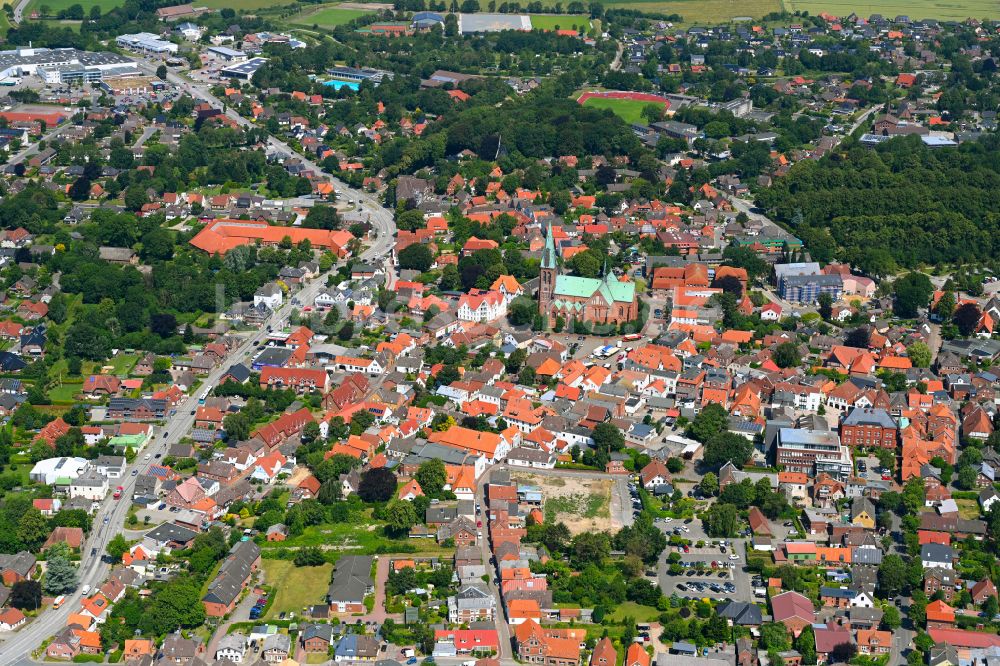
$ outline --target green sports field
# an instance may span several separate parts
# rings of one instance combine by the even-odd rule
[[[642,110],[652,102],[643,101],[601,98],[592,97],[584,102],[583,106],[599,109],[608,109],[628,123],[648,124],[646,120],[641,117]]]
[[[530,14],[532,28],[544,30],[569,29],[578,29],[580,28],[589,29],[590,25],[589,17],[582,15],[539,14],[538,14]]]
[[[372,13],[367,11],[354,9],[342,9],[335,5],[328,5],[315,9],[311,8],[292,17],[289,21],[297,25],[311,26],[316,25],[322,28],[331,28],[348,23],[350,21]]]
[[[123,4],[123,0],[31,0],[26,8],[24,12],[25,17],[29,17],[33,11],[39,11],[42,6],[47,8],[47,15],[53,16],[58,14],[59,11],[66,9],[75,4],[79,4],[84,8],[85,15],[89,16],[90,8],[96,5],[101,8],[102,13],[115,8]]]

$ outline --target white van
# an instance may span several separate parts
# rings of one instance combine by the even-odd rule
[[[91,590],[91,586],[89,584],[85,584],[87,585],[84,585],[81,591],[81,592],[83,596],[87,596]]]

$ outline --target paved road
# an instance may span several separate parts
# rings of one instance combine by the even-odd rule
[[[85,584],[95,588],[105,580],[109,566],[100,560],[109,541],[122,530],[127,515],[135,479],[131,474],[132,469],[145,469],[150,463],[144,461],[145,454],[165,454],[170,445],[178,441],[191,430],[198,402],[196,394],[177,407],[176,413],[163,428],[154,433],[155,439],[126,471],[126,477],[121,483],[124,489],[122,500],[107,499],[95,516],[95,528],[83,547],[80,568],[80,589],[69,596],[61,608],[44,612],[22,630],[6,637],[0,645],[4,663],[10,663],[29,657],[31,651],[65,625],[68,616],[79,608],[80,590]],[[392,212],[384,208],[373,195],[350,187],[329,175],[313,162],[302,158],[308,167],[328,176],[345,195],[360,203],[363,210],[367,211],[377,234],[371,245],[359,255],[359,259],[378,262],[389,255],[394,242],[395,225]],[[245,360],[266,337],[267,325],[277,328],[288,319],[293,307],[290,300],[270,316],[261,328],[227,356],[226,360],[204,378],[202,386],[213,387],[232,363]],[[295,295],[302,305],[310,305],[326,283],[325,276],[318,276]],[[190,94],[222,108],[222,104],[207,92],[172,75]],[[288,145],[271,138],[271,145],[291,155],[293,151]],[[387,263],[387,273],[390,286],[394,279],[391,263]],[[250,124],[230,110],[229,114],[245,125]],[[63,129],[65,125],[49,134],[48,139]]]
[[[393,212],[383,207],[377,196],[366,191],[354,189],[322,169],[320,165],[311,159],[298,153],[284,142],[270,135],[268,139],[268,147],[289,156],[297,155],[307,168],[318,174],[323,174],[333,183],[338,191],[338,198],[345,198],[358,204],[358,211],[367,214],[368,219],[377,230],[378,236],[361,258],[370,261],[380,261],[382,256],[387,258],[394,244],[395,226]],[[256,125],[213,95],[207,85],[196,83],[173,72],[168,71],[167,80],[194,98],[207,102],[217,109],[224,110],[225,114],[241,126],[250,128]],[[140,60],[139,64],[152,71],[158,64]],[[391,286],[392,278],[390,271],[389,278]]]
[[[23,18],[23,13],[28,4],[29,4],[30,0],[18,0],[14,7],[13,14],[13,23],[18,24],[22,22]]]
[[[176,412],[163,427],[155,429],[154,438],[127,469],[125,478],[119,482],[124,489],[121,500],[106,499],[94,518],[94,529],[81,549],[80,588],[66,599],[61,608],[47,610],[22,630],[10,636],[0,647],[5,657],[15,658],[27,655],[45,639],[63,627],[69,615],[79,609],[80,591],[85,584],[96,589],[105,579],[110,567],[100,560],[109,541],[122,530],[130,505],[135,479],[131,470],[143,470],[158,462],[153,456],[166,453],[170,445],[177,442],[189,432],[194,423],[194,413],[198,405],[198,395],[193,395],[177,407]],[[225,360],[204,378],[202,387],[214,387],[232,363],[242,360],[266,337],[266,325],[276,326],[288,318],[293,306],[289,300],[271,316],[260,330],[252,334],[240,345],[232,350]],[[296,296],[303,302],[310,302],[326,283],[323,275],[305,286]],[[145,461],[146,454],[150,454],[151,460]]]
[[[485,487],[493,470],[504,468],[503,464],[486,469],[477,482],[476,493],[476,501],[481,510],[477,512],[478,520],[482,522],[482,538],[478,539],[483,564],[491,570],[492,574],[486,585],[491,594],[493,594],[496,605],[496,612],[495,625],[498,633],[499,647],[498,657],[502,660],[510,660],[513,656],[511,629],[506,617],[506,611],[498,584],[499,576],[499,570],[491,560],[493,556],[488,540],[489,523],[485,498]]]

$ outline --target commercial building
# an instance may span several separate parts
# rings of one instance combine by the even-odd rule
[[[781,428],[778,433],[776,444],[776,465],[788,472],[798,472],[812,476],[825,473],[840,481],[846,481],[851,475],[853,468],[852,458],[848,447],[842,445],[837,433],[816,430],[787,428]]]
[[[840,299],[843,289],[843,278],[839,274],[823,275],[817,262],[810,262],[800,263],[780,264],[775,266],[775,273],[777,281],[779,295],[784,299],[795,302],[811,303],[816,302],[821,293],[829,293],[834,300]]]
[[[220,69],[220,74],[233,79],[237,79],[250,80],[253,76],[268,60],[262,57],[256,57],[251,59]]]
[[[48,485],[54,485],[61,479],[68,481],[78,477],[89,468],[89,463],[86,459],[78,457],[59,457],[42,460],[35,464],[28,476],[31,481]]]
[[[393,78],[393,73],[388,71],[369,68],[359,68],[344,66],[338,66],[326,69],[327,74],[339,80],[354,82],[370,81],[376,86],[384,80]]]
[[[145,32],[130,34],[124,34],[117,37],[116,42],[118,46],[137,52],[152,54],[173,54],[178,52],[178,45],[172,42],[162,39],[154,34]]]
[[[241,62],[247,59],[247,54],[242,51],[233,49],[223,46],[212,46],[207,49],[209,53],[227,62]]]
[[[36,75],[42,78],[48,83],[63,83],[72,80],[101,80],[108,71],[119,70],[138,71],[133,61],[120,55],[108,52],[90,52],[72,48],[49,49],[45,48],[22,48],[14,50],[0,52],[0,79]]]
[[[864,447],[870,447],[875,446],[893,450],[897,447],[899,427],[886,410],[871,408],[856,408],[843,418],[840,427],[840,434],[842,442],[847,446]]]

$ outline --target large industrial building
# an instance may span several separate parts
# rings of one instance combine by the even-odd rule
[[[0,79],[37,75],[47,83],[66,83],[72,81],[100,81],[106,76],[121,76],[138,72],[135,63],[128,58],[109,52],[91,52],[70,48],[51,49],[43,48],[24,48],[15,50],[0,52]]]
[[[268,58],[256,57],[245,61],[234,64],[219,70],[220,75],[233,79],[241,79],[250,80],[257,71],[266,64]]]
[[[178,44],[165,40],[154,34],[146,32],[131,34],[124,34],[117,37],[116,42],[118,46],[137,52],[152,54],[173,54],[178,52]]]

